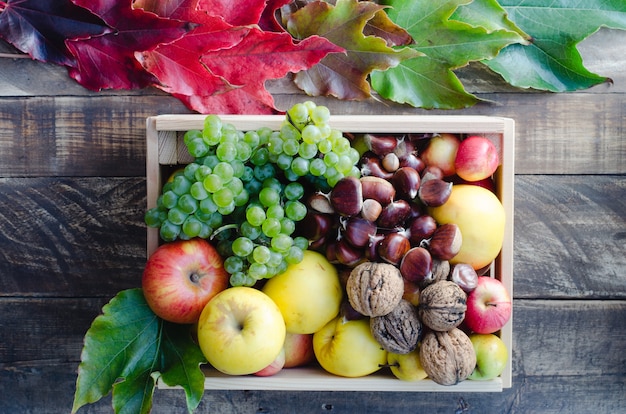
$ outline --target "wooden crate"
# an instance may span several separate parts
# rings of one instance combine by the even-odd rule
[[[335,116],[330,119],[331,126],[344,132],[361,133],[441,133],[474,134],[486,136],[496,145],[500,154],[501,164],[495,174],[496,192],[504,207],[507,219],[502,250],[492,265],[488,274],[502,281],[512,296],[513,292],[514,145],[515,123],[509,118],[478,116],[438,116],[382,115],[378,116],[346,115]],[[205,389],[261,390],[326,391],[356,391],[457,392],[493,392],[512,387],[512,318],[499,333],[509,350],[509,361],[501,377],[488,381],[475,381],[467,380],[453,386],[441,386],[428,379],[415,382],[400,381],[387,372],[379,372],[362,378],[346,378],[335,376],[315,367],[284,369],[273,377],[239,376],[228,376],[211,369],[206,370]],[[161,115],[147,118],[147,208],[154,208],[164,180],[178,167],[192,161],[182,140],[183,132],[193,129],[202,129],[205,115]],[[243,115],[223,115],[221,120],[232,124],[240,130],[252,130],[263,126],[278,129],[285,116]],[[158,230],[149,228],[147,236],[147,248],[149,256],[159,245]],[[167,388],[161,381],[158,387]]]

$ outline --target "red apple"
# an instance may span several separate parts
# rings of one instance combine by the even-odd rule
[[[459,138],[454,134],[442,133],[432,137],[424,150],[418,155],[427,166],[434,166],[440,168],[444,176],[452,176],[455,172],[455,160],[459,146],[461,142]]]
[[[313,334],[300,334],[287,332],[284,345],[285,355],[285,359],[284,368],[290,368],[305,365],[313,361],[315,357],[312,344]]]
[[[509,321],[512,311],[512,303],[510,295],[505,286],[497,279],[486,276],[480,276],[475,289],[469,293],[467,300],[467,307],[465,315],[464,323],[467,328],[476,333],[484,334],[493,333],[499,330]]]
[[[496,194],[496,187],[494,179],[491,176],[477,181],[468,181],[461,178],[457,175],[456,175],[449,180],[455,184],[463,184],[474,185],[482,187]]]
[[[460,178],[469,181],[478,181],[490,177],[495,171],[499,164],[499,158],[498,151],[494,144],[487,138],[480,136],[471,136],[460,142],[454,162],[456,173]]]
[[[286,358],[285,347],[279,353],[277,357],[267,366],[259,371],[254,373],[255,376],[260,376],[265,377],[274,375],[281,371],[285,366]]]
[[[222,258],[211,244],[203,239],[196,238],[189,240],[179,240],[161,245],[150,257],[147,262],[143,273],[142,282],[143,293],[148,304],[155,314],[165,320],[176,323],[187,324],[192,324],[197,322],[204,307],[215,295],[228,287],[229,279],[229,274],[224,270]]]

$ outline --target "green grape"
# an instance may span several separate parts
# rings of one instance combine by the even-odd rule
[[[184,167],[183,174],[189,181],[194,182],[192,181],[197,181],[195,178],[195,172],[200,168],[200,164],[193,162],[189,164],[188,164]]]
[[[284,209],[280,203],[278,203],[268,207],[266,210],[266,217],[269,218],[274,218],[280,220],[284,218],[285,212],[284,214]]]
[[[338,139],[343,137],[343,133],[339,130],[335,129],[331,129],[330,133],[329,138],[331,141],[331,142],[335,142]]]
[[[291,219],[287,217],[284,217],[280,219],[281,228],[280,232],[283,234],[290,235],[295,231],[296,227],[296,226],[295,222]]]
[[[309,110],[304,104],[300,103],[295,103],[289,110],[288,108],[287,114],[289,118],[293,123],[298,124],[304,124],[308,121],[309,115]]]
[[[196,181],[191,186],[189,194],[195,199],[199,201],[200,201],[208,197],[208,193],[204,187],[203,183],[201,182]]]
[[[219,176],[222,180],[222,185],[226,184],[231,181],[234,175],[234,170],[230,163],[224,162],[219,162],[213,169],[213,173]]]
[[[299,149],[298,154],[302,157],[306,159],[310,159],[316,156],[318,151],[317,145],[314,143],[310,143],[302,142]]]
[[[296,221],[301,221],[305,217],[307,212],[307,208],[304,204],[299,201],[291,200],[285,203],[285,215],[292,220]]]
[[[279,252],[286,252],[292,247],[293,243],[293,239],[291,236],[283,234],[279,234],[271,239],[271,247],[275,250]]]
[[[290,168],[289,168],[285,170],[284,173],[285,178],[289,181],[294,182],[300,179],[301,176],[297,174]]]
[[[230,201],[232,202],[227,205],[218,207],[218,213],[222,215],[222,216],[226,216],[231,214],[235,211],[236,205],[234,201]]]
[[[316,144],[318,142],[322,139],[322,134],[320,128],[313,124],[310,124],[305,126],[302,130],[301,136],[304,143],[312,144]]]
[[[244,206],[248,203],[249,199],[249,193],[244,187],[240,192],[236,194],[233,200],[236,207],[240,207]]]
[[[192,195],[188,193],[181,196],[178,200],[177,205],[180,210],[187,214],[193,214],[197,210],[198,206],[198,202]]]
[[[266,142],[274,131],[271,128],[267,127],[261,127],[256,130],[256,132],[261,140],[258,142]]]
[[[199,165],[194,174],[194,177],[195,181],[203,181],[205,177],[212,173],[212,168],[206,165]]]
[[[209,238],[210,237],[213,230],[212,228],[205,223],[200,220],[201,222],[202,227],[198,235],[198,237],[205,239]]]
[[[332,130],[332,128],[327,124],[320,124],[322,125],[317,125],[320,130],[321,135],[322,139],[327,139],[331,136]]]
[[[188,151],[191,156],[197,158],[202,157],[208,154],[209,148],[202,138],[195,138],[190,140],[186,145]]]
[[[202,131],[198,130],[188,130],[183,136],[183,141],[186,146],[191,140],[198,138],[202,139],[203,135]]]
[[[295,264],[300,263],[303,259],[303,250],[298,247],[299,246],[292,245],[289,249],[287,253],[284,257],[285,261],[290,264]]]
[[[202,134],[205,140],[208,145],[216,145],[219,141],[221,137],[222,122],[218,115],[208,115],[204,120],[204,122]]]
[[[335,167],[336,167],[337,171],[338,171],[344,175],[350,171],[353,165],[352,161],[348,155],[341,155]]]
[[[151,208],[145,213],[144,220],[147,226],[154,228],[159,227],[167,217],[164,211],[158,208]]]
[[[278,156],[278,157],[275,163],[278,167],[279,168],[284,171],[290,167],[293,160],[293,157],[287,154],[283,153]]]
[[[337,173],[329,177],[327,177],[327,181],[330,186],[333,187],[337,184],[337,182],[344,178],[344,174],[343,174],[339,172],[335,172]]]
[[[283,187],[283,185],[281,181],[276,177],[271,177],[264,180],[263,179],[262,186],[265,188],[272,188],[279,192],[280,193],[282,193]]]
[[[261,234],[262,230],[260,226],[255,226],[251,225],[247,220],[242,222],[240,226],[239,231],[241,235],[248,238],[252,240],[256,240]]]
[[[311,111],[317,106],[314,101],[306,100],[308,101],[304,101],[303,104],[307,109],[309,113],[309,117],[311,113]]]
[[[208,156],[203,159],[202,163],[212,169],[220,162],[220,159],[216,156],[218,155],[213,154]]]
[[[199,210],[207,214],[211,214],[217,211],[218,206],[217,206],[213,200],[212,196],[208,196],[208,197],[200,201],[199,206]]]
[[[358,166],[354,165],[353,165],[350,171],[346,174],[344,175],[348,176],[352,176],[357,178],[361,177],[361,171]]]
[[[292,140],[297,142],[300,141],[301,137],[300,131],[294,126],[293,125],[288,123],[284,123],[281,127],[280,132],[280,134],[285,141]]]
[[[259,200],[263,206],[267,207],[275,205],[280,202],[280,193],[273,188],[269,187],[263,187],[259,193]]]
[[[316,158],[312,160],[309,166],[310,173],[315,176],[323,176],[327,168],[327,167],[323,159],[319,158]]]
[[[253,149],[259,146],[261,139],[260,134],[256,131],[251,130],[246,132],[243,137],[243,142],[244,142],[251,148],[249,149]]]
[[[283,153],[283,139],[278,135],[271,135],[269,139],[268,145],[268,149],[270,153],[270,154],[279,155]]]
[[[254,178],[254,168],[248,165],[244,165],[243,171],[240,177],[243,182],[248,182]]]
[[[250,162],[256,166],[260,166],[265,164],[268,162],[269,156],[269,150],[265,147],[261,147],[254,151],[251,157],[250,158]]]
[[[233,177],[240,178],[241,178],[244,172],[245,166],[246,166],[244,162],[236,159],[236,160],[231,161],[230,164],[233,170]]]
[[[197,219],[204,223],[206,223],[211,217],[212,213],[209,213],[203,212],[199,207],[193,214]]]
[[[337,153],[339,155],[343,155],[348,153],[351,147],[350,141],[346,138],[342,136],[336,139],[333,144],[333,152]]]
[[[159,232],[161,239],[167,242],[176,240],[179,235],[181,231],[181,226],[173,223],[168,220],[165,220],[160,227]]]
[[[324,162],[328,167],[332,167],[336,165],[339,159],[339,155],[333,152],[329,152],[324,155],[323,160],[324,158]]]
[[[302,236],[295,236],[293,240],[293,245],[298,247],[303,250],[307,250],[309,246],[309,241],[306,237]]]
[[[293,156],[297,154],[299,150],[300,146],[299,145],[299,140],[289,138],[284,140],[282,149],[284,153],[290,156]]]
[[[224,207],[228,206],[232,203],[234,199],[234,195],[232,191],[227,187],[223,187],[213,194],[213,200],[218,207]]]
[[[323,154],[326,154],[332,151],[332,143],[330,140],[326,139],[322,139],[317,143],[318,151]]]
[[[197,237],[200,233],[202,229],[202,222],[192,215],[187,217],[187,219],[183,222],[182,226],[182,230],[188,237],[192,238]]]
[[[288,263],[284,260],[279,264],[280,265],[276,267],[275,274],[280,274],[285,272],[288,268]]]
[[[262,187],[262,182],[254,178],[253,179],[249,181],[244,183],[244,189],[251,195],[255,195],[259,193]]]
[[[330,112],[327,107],[322,105],[318,105],[310,111],[310,116],[312,121],[317,125],[328,124],[330,117]]]
[[[223,264],[224,268],[228,273],[232,275],[243,270],[244,266],[244,261],[241,257],[237,256],[230,256],[225,259]]]
[[[213,228],[217,228],[220,227],[223,223],[223,216],[218,211],[214,211],[211,215],[210,219],[205,222]]]
[[[262,223],[261,229],[265,235],[271,238],[276,236],[281,233],[281,224],[279,219],[273,218],[266,218]]]
[[[221,177],[214,173],[210,173],[203,181],[203,185],[206,190],[211,193],[215,193],[216,192],[223,187],[223,182]]]
[[[247,161],[250,157],[252,153],[252,149],[249,144],[243,141],[239,141],[235,144],[236,150],[236,159],[242,161]]]
[[[216,155],[219,161],[229,162],[234,160],[237,156],[237,149],[236,145],[232,142],[221,142],[218,146],[216,150]]]
[[[298,182],[291,182],[286,185],[283,190],[285,197],[289,200],[298,200],[303,197],[304,193],[304,188],[302,184]]]
[[[249,238],[240,236],[234,240],[232,244],[232,248],[233,254],[241,257],[245,257],[252,253],[254,247],[254,243]]]
[[[299,176],[303,176],[307,174],[309,171],[309,167],[310,163],[308,159],[300,157],[297,157],[293,159],[291,166],[291,170],[296,174]]]
[[[256,263],[267,264],[271,256],[271,250],[266,246],[259,245],[254,248],[252,255]]]
[[[266,218],[265,210],[261,206],[255,205],[249,205],[246,211],[246,218],[249,223],[254,226],[261,226]]]
[[[265,264],[257,263],[251,263],[248,270],[248,275],[253,278],[257,280],[259,280],[265,278],[267,274],[267,268]]]
[[[349,150],[347,155],[348,155],[353,165],[356,165],[359,161],[361,157],[361,156],[358,150],[356,149],[351,147]]]
[[[183,211],[180,208],[176,207],[172,207],[168,212],[168,221],[176,225],[182,225],[182,224],[185,220],[187,218],[188,214]]]
[[[280,253],[276,251],[270,249],[270,256],[266,264],[268,267],[272,267],[275,268],[280,265],[280,264],[283,260],[283,255]]]
[[[172,184],[172,191],[179,196],[188,193],[191,186],[192,182],[185,177],[185,176],[181,174],[174,177]]]
[[[257,180],[262,181],[266,180],[266,179],[274,177],[276,173],[276,171],[274,167],[271,163],[267,163],[267,164],[255,166],[253,172],[254,176]]]
[[[236,272],[230,275],[229,282],[230,285],[235,287],[244,286],[248,286],[247,283],[247,275],[243,272],[239,271],[241,272]]]
[[[175,207],[177,204],[179,196],[171,190],[170,191],[166,191],[162,196],[161,201],[163,206],[168,209]]]
[[[234,177],[228,182],[229,183],[225,186],[230,189],[235,196],[239,194],[244,188],[244,184],[242,180],[236,177]]]

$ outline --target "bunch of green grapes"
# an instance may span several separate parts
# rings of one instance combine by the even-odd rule
[[[207,115],[202,130],[192,130],[185,133],[184,142],[194,161],[186,166],[164,185],[155,207],[146,212],[145,221],[148,226],[159,228],[160,236],[166,242],[178,239],[205,238],[213,240],[224,260],[225,270],[231,275],[230,280],[232,286],[251,286],[261,279],[271,277],[284,271],[289,264],[301,262],[309,241],[302,237],[295,237],[296,223],[307,215],[307,207],[301,200],[309,186],[322,191],[329,190],[342,178],[348,175],[359,176],[359,154],[341,132],[329,126],[330,113],[326,107],[307,102],[297,104],[290,108],[280,129],[275,131],[265,127],[245,132],[237,130],[232,124],[225,123],[216,115]]]

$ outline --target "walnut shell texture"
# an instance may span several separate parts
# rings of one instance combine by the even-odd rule
[[[467,295],[456,283],[449,281],[439,281],[424,288],[420,293],[418,314],[422,322],[430,328],[436,331],[448,331],[460,325],[465,316]]]
[[[385,315],[391,312],[398,304],[402,298],[404,291],[404,283],[399,269],[391,264],[371,262],[364,262],[355,267],[351,272],[346,285],[346,290],[349,301],[353,308],[358,312],[366,316],[373,317]]]
[[[401,300],[399,304],[388,314],[381,316],[370,318],[370,327],[372,334],[382,348],[390,352],[398,354],[406,354],[416,349],[422,332],[422,325],[418,318],[416,308],[409,302],[405,300]]]
[[[447,332],[430,331],[425,334],[420,346],[420,361],[424,370],[433,381],[442,385],[454,385],[466,379],[471,374],[475,367],[476,363],[476,357],[474,349],[470,339],[464,332],[457,328],[455,328]]]

